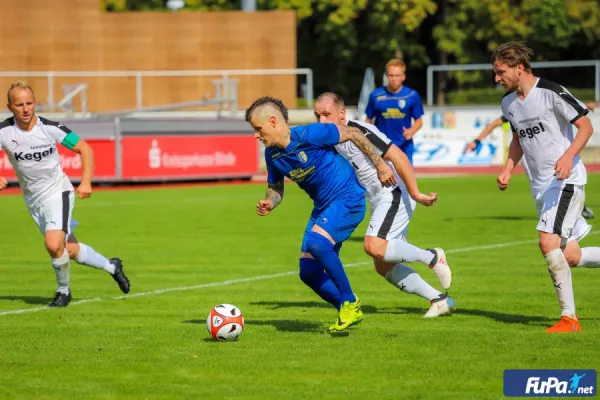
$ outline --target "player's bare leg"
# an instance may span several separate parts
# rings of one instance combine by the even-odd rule
[[[600,247],[587,247],[581,248],[577,240],[571,240],[563,247],[563,253],[570,267],[596,268],[600,268]]]
[[[401,239],[388,240],[375,236],[366,235],[364,241],[364,246],[365,252],[375,259],[385,261],[394,264],[408,262],[420,262],[430,267],[437,277],[443,289],[450,289],[452,278],[451,270],[446,260],[445,252],[439,248],[424,250],[417,247]]]
[[[45,232],[44,239],[46,249],[51,258],[52,266],[54,270],[58,287],[54,298],[48,307],[66,307],[71,300],[71,293],[69,288],[70,278],[70,259],[65,247],[65,232],[61,230],[50,230]]]
[[[560,247],[561,239],[559,235],[545,232],[539,232],[539,245],[548,265],[548,269],[555,288],[561,310],[561,320],[555,325],[547,329],[546,332],[570,332],[582,330],[577,320],[575,306],[572,282],[571,271],[565,255]]]
[[[118,284],[123,293],[128,293],[130,290],[130,283],[123,271],[123,267],[121,259],[117,258],[111,258],[110,260],[101,254],[97,252],[91,247],[83,243],[79,242],[72,232],[67,239],[66,248],[70,258],[74,260],[79,264],[89,266],[97,269],[101,269],[109,273]]]

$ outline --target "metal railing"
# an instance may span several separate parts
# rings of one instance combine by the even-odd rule
[[[434,91],[434,72],[445,71],[462,71],[485,70],[491,70],[493,69],[491,64],[487,63],[488,64],[468,64],[446,65],[431,65],[427,67],[427,105],[433,105]],[[533,68],[554,68],[577,67],[586,67],[595,66],[595,101],[600,102],[600,60],[578,60],[576,61],[560,61],[538,62],[534,62],[531,64]]]
[[[247,76],[303,75],[306,75],[306,86],[305,99],[308,107],[312,107],[313,103],[313,73],[311,68],[297,68],[295,69],[255,69],[223,70],[170,70],[130,71],[0,71],[0,78],[46,78],[48,81],[48,102],[47,106],[57,106],[54,102],[55,94],[55,78],[97,77],[135,77],[136,81],[136,109],[140,110],[144,107],[143,102],[143,77],[219,77],[222,79],[228,79],[232,77]]]
[[[87,113],[87,94],[88,84],[77,84],[79,85],[74,85],[73,89],[61,99],[58,103],[50,105],[51,104],[44,104],[37,107],[42,111],[54,111],[54,109],[59,109],[66,112],[67,115],[71,117],[74,112],[73,107],[73,100],[78,94],[80,98],[80,107],[83,114]]]
[[[103,118],[124,117],[137,112],[146,112],[163,111],[178,110],[193,107],[199,107],[211,105],[216,105],[217,118],[221,118],[221,113],[223,109],[223,105],[228,105],[231,116],[235,117],[238,111],[238,95],[237,91],[238,79],[217,79],[212,81],[215,90],[215,94],[214,98],[206,98],[199,100],[173,103],[161,105],[138,108],[117,110],[105,112],[93,113],[91,117],[98,118]]]

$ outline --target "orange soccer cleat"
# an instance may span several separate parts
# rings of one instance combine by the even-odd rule
[[[581,327],[577,319],[573,319],[566,316],[562,316],[559,322],[553,326],[545,330],[545,332],[554,333],[563,333],[581,331]]]

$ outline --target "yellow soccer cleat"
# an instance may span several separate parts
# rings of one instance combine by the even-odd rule
[[[335,324],[331,325],[328,330],[333,333],[343,331],[350,327],[359,323],[363,320],[364,316],[360,308],[361,304],[359,299],[357,297],[355,302],[346,301],[342,306],[339,313],[339,316]]]

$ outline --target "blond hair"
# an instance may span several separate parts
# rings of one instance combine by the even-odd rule
[[[12,104],[12,97],[11,95],[13,90],[18,88],[21,89],[28,89],[31,91],[35,99],[35,95],[32,87],[24,81],[17,81],[13,83],[12,83],[7,93],[7,96],[8,104]]]
[[[404,73],[406,70],[406,64],[400,59],[390,59],[386,64],[385,72],[387,73],[389,67],[400,67],[403,71]]]

